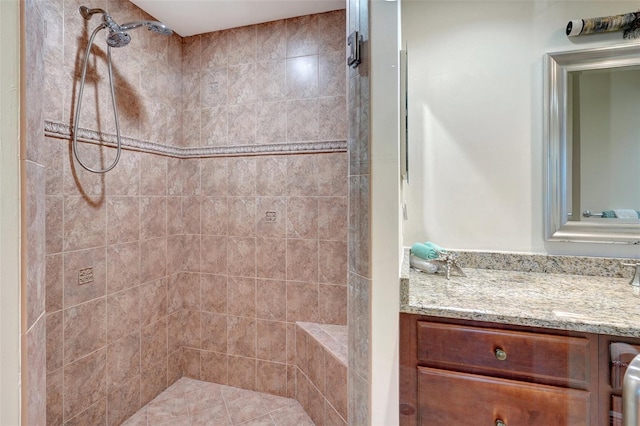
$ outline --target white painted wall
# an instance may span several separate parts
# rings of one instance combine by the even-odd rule
[[[20,425],[20,243],[19,148],[20,144],[19,127],[19,26],[20,20],[18,0],[1,0],[0,5],[0,197],[0,425]]]
[[[390,426],[399,424],[399,276],[402,241],[400,231],[399,130],[399,16],[399,3],[394,1],[372,0],[370,4],[371,80],[371,190],[372,263],[371,320],[371,425]]]
[[[572,19],[613,15],[637,10],[637,3],[626,1],[568,1],[546,0],[458,1],[404,0],[402,4],[402,23],[403,43],[408,46],[409,76],[409,126],[410,182],[403,195],[407,202],[409,218],[404,225],[404,245],[429,240],[451,249],[539,253],[639,257],[640,248],[603,244],[549,243],[543,238],[543,57],[546,52],[628,43],[619,32],[579,37],[568,39],[564,33],[567,22]]]

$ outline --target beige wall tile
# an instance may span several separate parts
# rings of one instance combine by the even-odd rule
[[[256,66],[256,76],[257,100],[261,102],[267,102],[281,100],[287,98],[287,85],[289,81],[289,71],[287,67],[288,62],[282,56],[281,59],[266,60],[258,62]],[[295,81],[300,82],[299,79]],[[291,70],[294,72],[297,70]]]
[[[140,161],[142,156],[148,154],[141,154],[137,152],[128,150],[122,150],[120,160],[115,168],[105,175],[106,187],[106,192],[108,195],[129,196],[137,196],[140,191]],[[122,101],[126,104],[127,100],[123,97]],[[123,90],[123,94],[128,92]],[[128,128],[132,128],[129,124]]]
[[[108,296],[107,301],[107,335],[110,342],[120,339],[135,331],[140,329],[140,291],[138,286],[130,289]]]
[[[197,196],[189,196],[187,197],[182,197],[183,223],[183,232],[187,234],[201,234],[201,212],[202,198]]]
[[[287,39],[286,26],[286,20],[280,20],[259,24],[256,26],[257,36],[257,61],[272,59],[285,58],[286,56]]]
[[[228,238],[224,236],[214,236],[202,235],[202,272],[214,274],[227,274],[228,268],[228,249],[227,244]]]
[[[140,282],[140,244],[137,240],[130,243],[108,246],[107,251],[107,293],[110,294],[116,292],[138,285]]]
[[[229,210],[228,215],[228,235],[241,237],[244,236],[254,236],[256,231],[256,201],[255,197],[228,197],[228,206]]]
[[[256,372],[255,359],[238,356],[228,355],[228,386],[238,387],[243,389],[254,390],[256,389]]]
[[[45,250],[47,254],[54,253],[58,253],[62,251],[63,239],[63,210],[62,208],[64,200],[63,196],[45,196]]]
[[[287,20],[287,58],[307,55],[313,55],[318,53],[318,19],[316,15],[309,15]]]
[[[287,196],[314,196],[318,195],[318,178],[319,170],[316,155],[295,155],[288,158],[287,173]]]
[[[314,98],[318,96],[318,55],[315,54],[307,56],[288,57],[286,61],[286,88],[287,98],[291,100],[295,99]]]
[[[106,230],[106,207],[104,201],[97,204],[93,204],[85,198],[80,196],[64,196],[64,238],[63,247],[65,251],[96,247],[105,244]]]
[[[327,324],[332,324],[347,325],[347,287],[343,285],[336,285],[318,284],[318,301],[319,309],[318,314],[320,323]]]
[[[318,199],[318,237],[322,240],[328,240],[347,241],[347,197],[322,197]]]
[[[185,327],[183,331],[185,340],[184,345],[193,348],[201,348],[201,312],[197,311],[187,310],[185,312]]]
[[[318,98],[308,98],[310,99],[292,100],[287,101],[287,142],[312,141],[316,141],[319,137],[319,131]]]
[[[133,379],[115,388],[109,394],[107,398],[107,426],[116,426],[121,424],[138,411],[140,407],[140,376],[136,375]]]
[[[347,179],[348,168],[347,155],[344,153],[332,153],[317,156],[318,172],[318,194],[322,196],[339,196],[346,197],[348,194],[347,184],[348,186],[348,177]]]
[[[318,198],[314,197],[287,197],[287,237],[299,239],[312,239],[318,237]]]
[[[257,336],[259,336],[257,343],[256,358],[263,360],[282,363],[286,363],[286,323],[284,322],[257,320],[256,325]]]
[[[125,383],[131,381],[132,378],[137,377],[139,382],[140,366],[140,331],[134,333],[115,341],[107,346],[107,391],[110,395],[119,389]],[[139,404],[137,399],[135,405]],[[139,398],[138,394],[135,398]]]
[[[270,279],[283,280],[286,278],[286,251],[287,243],[285,239],[281,238],[276,239],[270,238],[256,238],[256,273],[257,277]]]
[[[141,241],[140,245],[141,259],[141,282],[144,283],[163,277],[166,273],[167,257],[167,240],[163,238],[154,239]]]
[[[202,175],[201,179],[202,183],[202,191],[204,196],[227,196],[228,192],[229,172],[229,164],[230,158],[213,158],[201,159],[201,165]],[[240,195],[235,193],[232,195]]]
[[[182,197],[176,196],[172,197],[166,197],[167,211],[167,224],[166,222],[167,235],[171,236],[178,235],[184,233],[184,225],[182,207]]]
[[[200,381],[200,371],[201,367],[200,356],[200,351],[196,349],[184,347],[182,351],[183,363],[183,373],[185,377],[193,378]]]
[[[243,104],[255,102],[257,97],[256,82],[256,64],[255,62],[238,65],[228,66],[228,104]]]
[[[282,238],[286,236],[286,229],[287,199],[284,197],[256,197],[256,228],[257,236],[264,237],[269,237]]]
[[[141,156],[140,161],[140,195],[157,195],[162,196],[166,195],[167,175],[167,160],[164,156],[146,154]]]
[[[234,316],[227,316],[227,334],[228,354],[236,355],[253,359],[256,355],[256,320],[251,318],[238,317]],[[232,369],[230,365],[230,375]]]
[[[34,424],[41,424],[46,421],[46,398],[47,350],[46,321],[43,314],[35,322],[26,334],[26,350],[23,356],[26,356],[27,364],[25,369],[26,375],[22,377],[26,390],[26,400],[22,402],[26,405],[27,418],[28,422]]]
[[[140,294],[140,325],[144,327],[164,318],[167,314],[167,278],[163,278],[158,280],[149,282],[140,286],[139,288]]]
[[[64,254],[64,307],[67,308],[106,295],[106,249],[103,247],[91,249],[69,252]],[[85,284],[80,284],[79,277],[81,270],[87,270],[91,267],[93,281]]]
[[[229,158],[228,177],[228,195],[233,196],[255,196],[256,186],[256,159],[251,157]]]
[[[310,337],[308,341],[307,357],[308,373],[308,377],[312,385],[321,393],[325,394],[325,350],[321,344],[315,338]],[[332,388],[330,388],[333,393]]]
[[[201,65],[202,69],[211,68],[225,67],[228,63],[227,59],[228,45],[227,39],[228,31],[218,31],[216,32],[206,33],[201,35],[202,41]]]
[[[63,369],[61,368],[47,374],[46,379],[46,425],[63,425]]]
[[[114,244],[130,242],[139,240],[140,236],[140,202],[138,197],[109,197],[106,202],[107,208],[107,240],[108,244]]]
[[[280,396],[286,396],[287,390],[287,365],[282,363],[278,363],[259,360],[256,363],[256,389],[258,392],[262,392]]]
[[[64,364],[63,353],[64,342],[63,325],[63,312],[62,310],[46,314],[46,368],[47,372],[52,372],[61,368]]]
[[[256,263],[255,257],[256,245],[256,239],[249,237],[229,237],[227,241],[228,243],[227,249],[228,257],[228,273],[232,276],[246,276],[255,277]]]
[[[206,312],[222,314],[227,313],[227,276],[202,273],[200,278],[201,292],[201,309]],[[203,325],[203,330],[207,330],[206,329]]]
[[[220,353],[227,353],[227,316],[224,314],[219,314],[206,312],[202,312],[201,321],[202,319],[202,349],[206,351],[214,351]]]
[[[318,314],[318,295],[317,284],[298,282],[287,282],[287,322],[301,321],[310,322],[316,322]]]
[[[341,284],[345,285],[347,281],[347,246],[346,242],[340,241],[321,241],[319,243],[319,251],[318,262],[319,268],[318,281],[322,283]]]
[[[283,100],[272,102],[264,102],[259,104],[256,111],[256,143],[261,144],[286,143],[287,139],[287,102]]]
[[[228,235],[229,210],[227,197],[205,197],[202,202],[201,210],[202,230],[202,234],[209,235],[217,235],[221,236]]]
[[[249,278],[230,276],[228,280],[227,303],[228,314],[233,315],[252,318],[255,318],[256,314],[256,278]]]
[[[205,351],[201,351],[201,376],[202,380],[225,385],[228,384],[228,354]],[[234,367],[236,367],[236,363],[234,363]]]
[[[228,50],[228,61],[229,65],[241,64],[254,62],[256,61],[257,47],[257,39],[256,26],[254,25],[237,28],[233,28],[227,31],[228,46],[232,46],[234,47]]]
[[[278,196],[287,195],[287,170],[288,164],[287,157],[281,156],[264,156],[256,159],[256,194],[259,196]]]
[[[63,305],[63,255],[61,254],[50,255],[46,256],[45,277],[45,308],[47,312],[53,312],[62,309]]]
[[[313,283],[318,281],[318,241],[313,239],[306,240],[298,239],[287,239],[287,280],[308,282]]]
[[[148,366],[143,364],[141,367],[141,375],[140,380],[141,384],[140,395],[140,404],[145,405],[163,391],[168,386],[167,379],[168,372],[167,367],[168,364],[166,358],[162,361]]]
[[[64,369],[64,408],[63,406],[64,419],[70,419],[97,402],[103,400],[106,394],[106,347],[95,352],[70,364],[66,365]]]
[[[166,237],[167,209],[165,197],[140,197],[139,201],[140,205],[140,239],[145,240],[155,238]]]
[[[159,320],[141,329],[140,336],[140,354],[141,360],[140,364],[143,371],[161,362],[166,362],[168,354],[167,319],[164,317]]]
[[[97,402],[82,412],[65,423],[65,425],[74,426],[99,425],[106,424],[106,397],[103,397]]]

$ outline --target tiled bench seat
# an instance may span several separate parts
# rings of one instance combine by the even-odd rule
[[[316,425],[335,426],[347,426],[347,366],[348,362],[347,341],[347,326],[297,322],[296,327],[296,398]]]

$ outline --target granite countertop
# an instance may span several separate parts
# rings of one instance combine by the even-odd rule
[[[625,278],[485,269],[463,268],[467,277],[452,276],[449,282],[443,274],[429,274],[410,269],[406,252],[401,279],[401,312],[405,313],[548,328],[633,337],[640,337],[640,289],[629,285],[629,279]]]

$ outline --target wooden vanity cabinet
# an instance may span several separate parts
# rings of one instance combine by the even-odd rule
[[[598,336],[593,334],[543,329],[473,321],[454,320],[407,314],[400,314],[400,424],[414,426],[465,426],[520,426],[524,425],[567,426],[600,425],[598,358]]]

